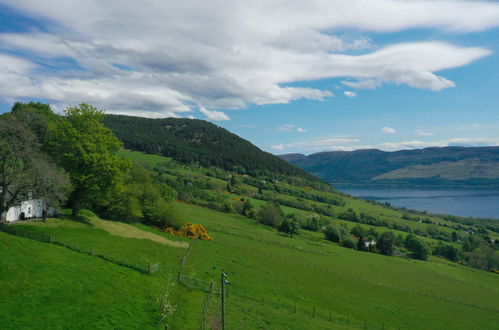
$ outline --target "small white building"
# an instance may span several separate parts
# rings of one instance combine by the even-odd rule
[[[51,207],[46,208],[45,203],[42,199],[30,199],[21,202],[20,205],[12,207],[8,210],[6,218],[7,222],[37,218],[42,218],[44,215],[44,209],[46,213],[45,216],[49,217],[55,215],[55,209]]]

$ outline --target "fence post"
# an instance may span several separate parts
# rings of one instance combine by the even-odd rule
[[[53,240],[52,235],[49,235],[49,243],[53,243]]]
[[[315,317],[316,308],[317,307],[313,306],[313,317]]]
[[[148,272],[151,273],[151,261],[149,261],[148,264]]]

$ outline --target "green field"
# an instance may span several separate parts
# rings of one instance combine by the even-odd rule
[[[226,310],[226,329],[496,329],[499,322],[499,278],[497,274],[475,269],[432,256],[426,261],[353,250],[325,240],[323,233],[301,230],[300,234],[291,238],[250,218],[231,213],[224,213],[194,204],[203,201],[199,196],[217,201],[235,201],[248,198],[256,208],[268,202],[260,198],[271,196],[291,204],[304,204],[303,208],[281,206],[284,213],[302,216],[313,213],[304,206],[332,210],[333,216],[321,216],[325,221],[353,228],[357,223],[337,217],[350,208],[413,231],[424,233],[430,228],[449,234],[456,230],[463,233],[473,227],[434,216],[414,214],[370,203],[344,195],[334,190],[318,190],[277,180],[264,183],[264,193],[260,194],[255,182],[240,176],[236,192],[227,192],[228,172],[191,165],[180,164],[168,158],[123,150],[121,154],[147,166],[161,179],[178,185],[176,189],[192,194],[192,202],[174,202],[187,222],[205,225],[213,241],[195,241],[173,236],[142,224],[103,220],[87,210],[77,222],[64,213],[60,218],[14,224],[11,228],[52,236],[52,244],[0,232],[0,278],[5,283],[0,288],[0,329],[44,328],[49,329],[83,328],[88,329],[163,329],[167,323],[170,329],[220,328],[220,275],[223,270],[229,274]],[[169,292],[169,299],[176,307],[176,312],[162,323],[157,298],[167,292],[167,282],[177,283]],[[378,232],[389,231],[405,236],[408,232],[378,225]],[[148,266],[156,263],[162,266],[155,274],[147,274]],[[419,237],[430,245],[436,245],[439,241],[427,235]],[[342,200],[342,205],[329,205],[320,198]],[[204,312],[204,305],[209,294],[210,282],[214,287],[210,302]],[[424,217],[430,224],[413,220],[418,216]],[[366,229],[369,224],[359,224]]]
[[[246,218],[181,203],[177,205],[191,222],[205,224],[214,240],[194,243],[183,272],[187,276],[213,283],[217,292],[221,269],[228,271],[230,283],[227,300],[227,328],[232,329],[302,329],[363,328],[365,323],[369,329],[495,329],[499,321],[499,282],[497,275],[446,262],[437,257],[425,262],[396,257],[390,257],[343,248],[322,239],[322,234],[306,231],[292,239]],[[31,327],[52,328],[159,328],[155,298],[168,278],[176,275],[184,248],[176,248],[144,239],[115,236],[90,224],[75,223],[69,220],[54,219],[43,222],[30,222],[16,227],[51,234],[56,240],[69,239],[79,245],[126,256],[138,260],[154,259],[161,262],[163,269],[154,275],[145,274],[64,247],[0,233],[1,277],[6,280],[1,290],[0,323],[14,329]],[[179,283],[174,290],[172,298],[179,309],[168,322],[173,329],[195,329],[201,326],[205,291],[190,289]],[[214,294],[210,306],[210,321],[216,323],[219,319],[220,301]],[[148,228],[147,233],[153,232],[170,240],[175,238]]]

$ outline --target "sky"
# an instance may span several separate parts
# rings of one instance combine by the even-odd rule
[[[172,116],[208,120],[241,136],[264,150],[275,154],[296,153],[308,154],[325,151],[376,148],[388,151],[439,146],[480,146],[499,145],[499,1],[430,0],[339,0],[185,1],[155,0],[130,1],[64,0],[0,0],[0,112],[8,112],[16,101],[38,101],[50,104],[60,114],[67,107],[87,102],[107,112],[157,118]]]

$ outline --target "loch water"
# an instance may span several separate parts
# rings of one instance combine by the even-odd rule
[[[399,188],[377,187],[356,187],[338,186],[334,185],[337,189],[350,195],[363,199],[375,200],[382,203],[388,202],[393,206],[406,208],[438,214],[449,214],[458,216],[473,217],[494,218],[499,220],[499,190],[459,189],[419,189]]]

